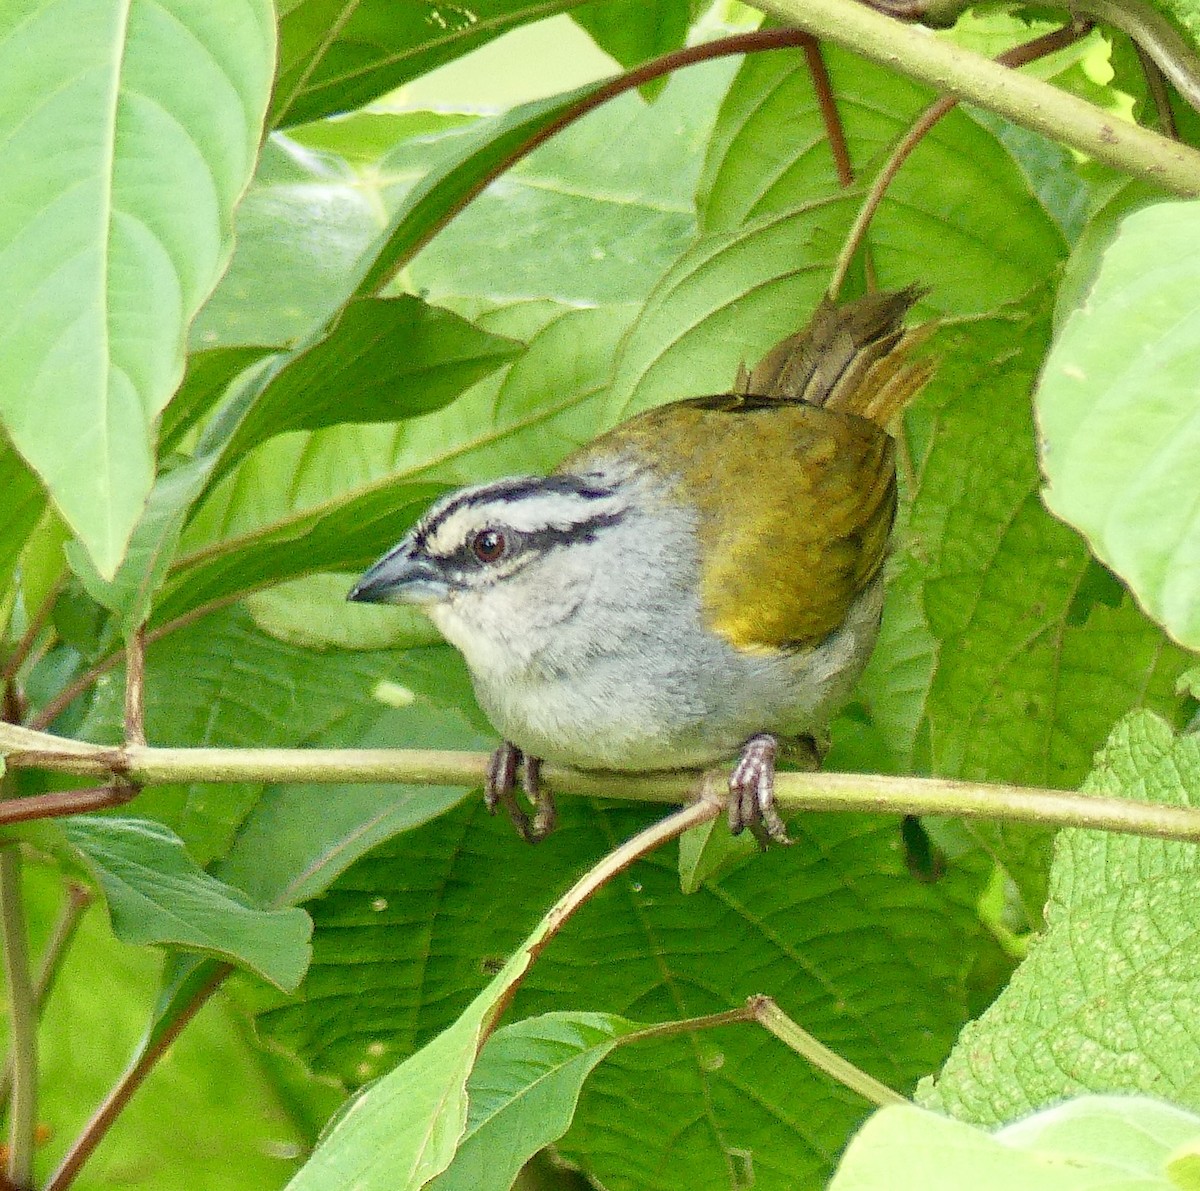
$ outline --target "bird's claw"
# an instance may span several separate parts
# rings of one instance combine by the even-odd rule
[[[495,814],[498,807],[503,806],[519,835],[529,843],[536,843],[551,833],[556,825],[557,813],[552,795],[541,787],[540,778],[541,759],[526,756],[513,744],[505,741],[492,755],[485,780],[484,801],[490,813]],[[522,769],[521,786],[534,812],[532,819],[518,803],[515,791],[518,766]]]
[[[784,824],[775,807],[774,794],[775,763],[778,747],[775,737],[765,733],[753,736],[746,743],[729,781],[728,819],[731,833],[736,835],[748,827],[762,849],[771,841],[785,846],[791,843]]]

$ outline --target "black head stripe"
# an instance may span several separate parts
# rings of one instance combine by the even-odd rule
[[[415,537],[415,545],[422,550],[444,521],[465,507],[490,504],[496,501],[518,501],[524,498],[549,493],[572,495],[586,501],[606,499],[613,495],[612,489],[589,483],[581,477],[572,475],[552,475],[545,477],[522,477],[500,480],[483,488],[469,489],[452,498],[438,510],[433,518],[418,528]]]

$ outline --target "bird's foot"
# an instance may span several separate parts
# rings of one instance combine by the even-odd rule
[[[551,833],[555,826],[557,817],[555,802],[551,794],[542,788],[540,781],[541,759],[527,756],[511,742],[504,742],[492,755],[485,780],[484,799],[489,812],[495,814],[498,807],[503,806],[517,832],[529,843],[536,843]],[[522,770],[521,786],[534,812],[532,819],[518,803],[515,791],[518,766]]]
[[[746,743],[729,780],[728,814],[730,831],[735,835],[748,828],[763,849],[770,842],[786,845],[791,843],[784,824],[775,807],[774,794],[775,762],[779,744],[773,735],[763,733],[751,737]]]

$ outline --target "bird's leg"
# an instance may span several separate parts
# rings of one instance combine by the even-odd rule
[[[552,795],[541,787],[540,779],[541,759],[528,756],[510,742],[504,742],[491,756],[485,782],[485,804],[492,815],[502,805],[518,833],[528,842],[537,843],[551,832],[556,824],[557,812]],[[533,821],[519,804],[515,794],[517,768],[522,766],[522,788],[534,811]]]
[[[517,768],[522,759],[522,753],[515,745],[506,741],[492,754],[485,779],[484,798],[489,813],[495,814],[498,807],[502,805],[518,833],[527,841],[534,842],[528,816],[518,803],[515,794]]]
[[[729,785],[728,817],[731,834],[738,834],[747,826],[763,848],[770,841],[785,845],[791,842],[774,803],[775,762],[779,744],[773,735],[762,733],[749,738],[731,775]]]
[[[526,756],[523,773],[523,789],[534,811],[534,815],[529,837],[530,841],[536,843],[551,833],[556,825],[557,817],[556,805],[552,795],[542,787],[540,781],[541,759]]]

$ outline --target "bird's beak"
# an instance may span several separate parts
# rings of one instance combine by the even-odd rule
[[[366,572],[348,594],[348,600],[359,602],[393,604],[430,604],[442,600],[449,591],[448,585],[432,563],[427,560],[413,557],[411,543],[405,540],[377,562]]]

